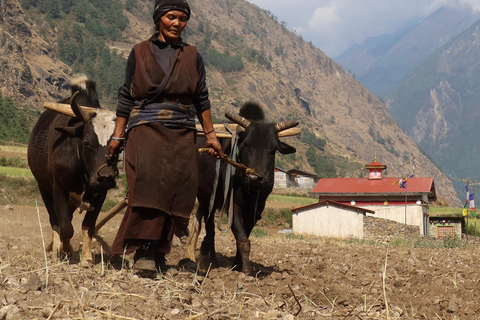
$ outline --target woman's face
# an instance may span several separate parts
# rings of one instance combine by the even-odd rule
[[[159,39],[171,44],[176,42],[181,35],[182,31],[183,31],[187,24],[188,17],[186,13],[177,10],[173,10],[168,12],[160,18],[158,23],[160,32]]]

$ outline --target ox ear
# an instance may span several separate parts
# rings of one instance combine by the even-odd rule
[[[80,127],[55,127],[55,130],[69,137],[75,138],[76,137],[81,137],[82,135],[82,128]]]
[[[281,141],[279,141],[278,144],[277,148],[280,153],[283,154],[291,154],[296,152],[296,148],[293,147],[288,144]]]

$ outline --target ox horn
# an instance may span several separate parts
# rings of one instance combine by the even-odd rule
[[[92,111],[82,108],[76,101],[76,96],[77,96],[79,92],[77,90],[72,96],[70,102],[71,109],[72,109],[78,119],[85,123],[95,116],[96,113]]]
[[[301,128],[290,128],[282,131],[278,132],[278,137],[286,137],[298,135],[301,133]]]
[[[46,109],[50,110],[66,115],[73,117],[76,117],[76,115],[72,110],[71,106],[68,104],[59,103],[51,102],[45,102],[43,107]],[[80,106],[84,111],[91,112],[97,112],[100,110],[97,108],[88,107],[84,106]]]
[[[227,112],[225,115],[225,117],[232,121],[236,123],[245,129],[250,125],[250,121],[238,115]]]
[[[275,127],[278,133],[279,132],[286,130],[290,128],[292,128],[298,125],[299,123],[298,121],[294,121],[290,120],[288,121],[284,121],[276,124]]]

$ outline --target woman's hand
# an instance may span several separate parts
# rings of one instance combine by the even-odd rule
[[[109,152],[111,157],[119,154],[120,153],[124,150],[124,142],[125,130],[127,123],[127,119],[123,117],[117,117],[116,122],[115,129],[112,138],[108,147]]]
[[[208,154],[219,159],[223,157],[223,154],[222,147],[216,136],[215,130],[204,135],[207,138],[206,147],[209,148]]]
[[[124,142],[122,139],[121,141],[117,140],[111,140],[111,141],[108,147],[109,152],[110,156],[114,156],[119,154],[120,153],[124,150]]]
[[[212,121],[211,113],[210,109],[207,109],[202,111],[202,112],[198,114],[198,118],[202,126],[205,137],[207,138],[206,147],[209,148],[208,154],[219,159],[223,157],[222,147],[220,143],[217,138]]]

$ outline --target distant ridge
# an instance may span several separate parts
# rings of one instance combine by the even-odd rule
[[[408,72],[436,50],[470,26],[480,18],[480,13],[472,11],[469,7],[459,6],[455,7],[442,7],[420,22],[413,21],[392,35],[383,35],[368,39],[360,45],[356,45],[340,55],[335,59],[343,68],[356,75],[357,79],[377,96],[382,97],[396,86]]]

